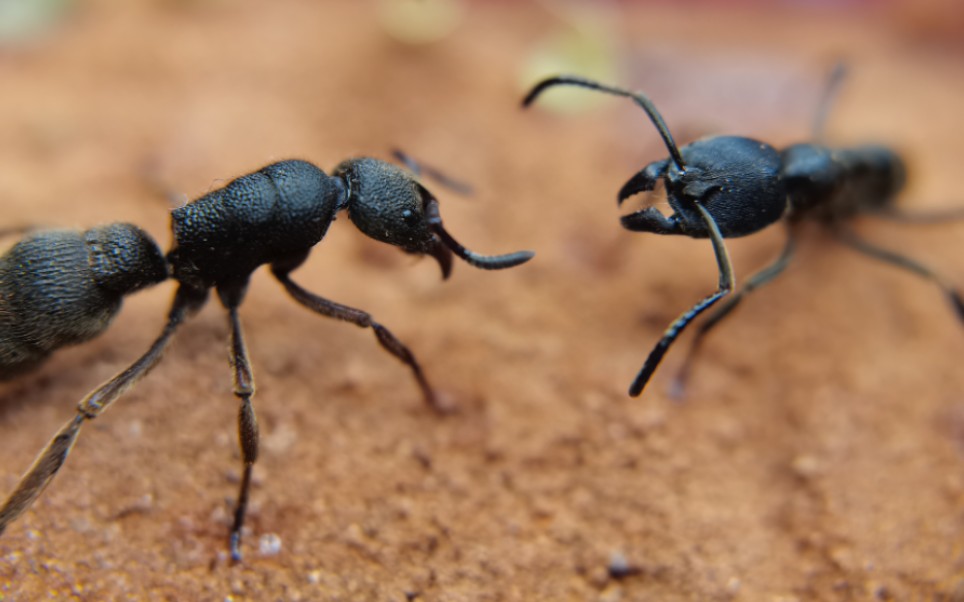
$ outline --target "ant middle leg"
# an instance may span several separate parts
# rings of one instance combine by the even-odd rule
[[[710,330],[718,324],[732,312],[748,294],[768,283],[783,272],[792,258],[795,251],[796,242],[793,230],[788,228],[786,243],[777,259],[754,274],[746,281],[744,285],[722,304],[700,324],[696,332],[681,366],[671,386],[670,392],[671,396],[678,399],[683,397],[685,389],[689,379],[694,361],[702,347],[703,340]]]
[[[230,334],[229,361],[233,374],[234,395],[240,400],[238,419],[239,438],[243,467],[243,472],[230,535],[230,551],[233,562],[240,562],[242,558],[240,549],[243,526],[248,504],[253,468],[258,456],[259,433],[257,420],[251,400],[255,393],[256,388],[238,312],[247,284],[244,282],[230,286],[218,286],[218,293],[222,303],[228,311]]]
[[[363,328],[372,328],[379,343],[382,347],[409,367],[413,374],[427,404],[435,413],[444,414],[449,411],[438,399],[413,353],[385,327],[374,320],[370,314],[362,310],[334,302],[310,292],[291,280],[289,266],[275,263],[272,267],[272,272],[293,299],[305,307],[321,315],[349,322]]]
[[[26,511],[49,484],[64,464],[74,444],[85,421],[96,418],[157,365],[179,326],[203,305],[207,297],[206,291],[200,291],[181,286],[175,295],[165,327],[146,353],[125,370],[90,393],[78,404],[77,413],[52,439],[39,455],[31,467],[23,476],[0,510],[0,535],[12,521]]]
[[[735,284],[732,266],[722,235],[717,224],[709,212],[700,203],[695,203],[695,207],[700,213],[707,227],[713,247],[719,270],[719,281],[717,291],[703,299],[672,322],[651,352],[630,387],[629,394],[634,397],[640,395],[661,361],[666,352],[679,335],[691,321],[733,290]]]
[[[959,319],[964,323],[964,297],[944,278],[926,266],[912,259],[887,249],[876,246],[861,239],[848,229],[838,228],[835,232],[837,239],[851,248],[867,256],[909,271],[933,282],[938,286],[948,299],[954,308]]]

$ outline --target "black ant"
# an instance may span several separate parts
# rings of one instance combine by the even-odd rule
[[[380,345],[410,368],[430,408],[444,411],[411,351],[367,312],[327,300],[304,289],[289,277],[324,236],[339,211],[346,210],[352,223],[367,236],[402,248],[411,254],[432,256],[440,265],[443,278],[450,276],[453,253],[475,267],[491,270],[509,268],[527,262],[534,254],[524,251],[495,256],[478,255],[462,247],[443,227],[437,199],[407,171],[378,159],[358,158],[342,162],[330,176],[311,163],[295,160],[276,162],[172,211],[173,248],[165,257],[149,235],[129,224],[113,224],[85,231],[41,231],[28,235],[0,258],[0,375],[7,377],[29,370],[57,348],[87,340],[105,330],[120,307],[122,296],[171,277],[179,283],[163,330],[142,358],[86,396],[78,405],[77,414],[52,439],[0,509],[0,533],[32,504],[61,468],[84,423],[97,417],[157,364],[179,326],[204,305],[212,288],[228,312],[234,393],[240,399],[239,434],[244,468],[229,541],[232,558],[239,562],[241,537],[253,469],[258,453],[258,426],[251,399],[256,389],[238,314],[252,272],[268,263],[273,275],[298,303],[319,314],[372,329]],[[413,161],[402,156],[407,165],[417,168]]]
[[[559,85],[577,86],[631,99],[647,113],[669,151],[671,157],[648,164],[622,187],[617,196],[620,204],[634,194],[654,190],[659,180],[664,182],[667,199],[674,213],[667,217],[651,206],[621,217],[623,228],[633,231],[711,239],[719,271],[718,288],[672,322],[649,355],[629,389],[630,396],[639,396],[672,343],[692,320],[733,291],[736,283],[723,238],[747,236],[781,220],[787,225],[788,239],[777,260],[756,273],[701,324],[674,385],[674,394],[681,394],[689,372],[689,367],[707,333],[737,306],[745,295],[771,281],[784,270],[794,254],[797,224],[808,219],[826,226],[842,243],[864,254],[912,272],[936,283],[952,303],[960,319],[964,322],[964,299],[950,284],[928,268],[911,259],[861,240],[847,226],[847,222],[861,214],[876,214],[914,221],[935,221],[962,217],[956,212],[916,216],[899,213],[892,205],[905,180],[905,164],[891,149],[873,144],[836,150],[820,143],[828,105],[845,72],[840,64],[832,72],[816,117],[813,143],[794,144],[780,151],[761,141],[743,137],[723,136],[705,138],[678,149],[662,117],[648,96],[574,76],[551,77],[535,85],[522,102],[527,107],[546,89]]]

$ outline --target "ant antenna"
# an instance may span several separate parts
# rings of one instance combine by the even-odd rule
[[[813,125],[813,137],[815,141],[820,142],[824,139],[824,131],[827,118],[831,105],[837,98],[841,84],[847,75],[847,66],[845,62],[841,60],[836,63],[829,73],[819,102]]]
[[[571,85],[600,91],[619,96],[630,98],[645,111],[661,136],[674,162],[681,171],[685,171],[685,164],[676,144],[665,122],[653,103],[649,98],[640,92],[633,92],[623,89],[602,84],[582,77],[565,75],[553,77],[543,80],[532,89],[524,99],[522,103],[523,107],[529,106],[545,89],[557,85]]]
[[[393,149],[391,153],[393,157],[401,163],[417,177],[421,177],[423,174],[429,177],[438,183],[455,192],[467,196],[472,195],[473,191],[472,186],[454,179],[435,168],[419,162],[403,151],[399,149]]]
[[[469,250],[459,243],[444,229],[439,212],[439,203],[428,191],[423,188],[423,192],[426,196],[426,202],[425,211],[428,222],[435,233],[446,247],[474,267],[487,270],[496,270],[510,268],[524,263],[530,260],[535,254],[530,251],[522,251],[492,256],[480,255]]]

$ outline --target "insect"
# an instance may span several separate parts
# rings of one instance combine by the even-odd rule
[[[927,267],[905,256],[861,240],[847,225],[857,215],[874,214],[912,221],[936,221],[962,217],[959,211],[917,216],[897,211],[893,204],[906,179],[903,160],[891,149],[877,144],[835,149],[821,143],[823,125],[830,101],[845,73],[840,64],[832,71],[815,120],[813,142],[795,144],[780,150],[764,142],[745,137],[721,136],[706,138],[678,148],[666,124],[651,100],[645,95],[576,76],[551,77],[535,85],[522,102],[527,107],[545,90],[560,85],[581,87],[631,99],[647,113],[669,152],[669,158],[650,163],[631,178],[617,193],[620,205],[634,194],[653,191],[662,180],[672,212],[668,217],[651,206],[623,216],[620,224],[630,231],[711,239],[719,272],[718,288],[672,322],[655,345],[628,390],[631,397],[640,395],[672,344],[691,321],[735,290],[735,276],[723,239],[749,235],[780,221],[787,228],[787,240],[777,259],[753,275],[700,325],[672,390],[681,395],[693,361],[705,336],[738,306],[747,294],[771,281],[784,270],[794,255],[798,225],[807,220],[822,224],[843,244],[875,259],[907,270],[936,283],[953,305],[959,318],[964,322],[964,300],[951,284]]]
[[[124,370],[86,396],[78,405],[77,414],[54,436],[0,509],[0,533],[30,506],[61,468],[84,423],[97,417],[156,365],[181,324],[204,305],[212,288],[228,314],[234,393],[239,400],[239,438],[244,469],[230,536],[231,558],[241,560],[241,538],[253,468],[258,456],[258,425],[252,402],[255,384],[238,313],[252,272],[264,264],[296,302],[319,314],[371,329],[382,347],[409,367],[428,405],[438,412],[443,410],[413,353],[367,312],[325,299],[302,288],[291,277],[343,209],[357,228],[373,239],[400,247],[404,252],[434,257],[446,279],[450,274],[453,253],[477,268],[495,270],[521,265],[534,256],[528,250],[495,256],[478,255],[462,246],[443,227],[437,199],[408,171],[374,158],[354,158],[342,162],[329,176],[308,161],[278,161],[172,211],[173,247],[165,257],[146,233],[128,224],[113,224],[81,233],[66,231],[40,232],[27,236],[0,260],[0,371],[9,376],[29,369],[56,348],[91,338],[105,329],[126,294],[172,277],[178,284],[164,328],[145,354]]]

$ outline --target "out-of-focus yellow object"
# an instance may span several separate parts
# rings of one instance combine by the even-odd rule
[[[533,84],[547,77],[564,74],[573,74],[604,82],[618,81],[618,51],[616,44],[615,9],[604,4],[577,0],[542,0],[541,4],[560,21],[560,26],[538,41],[522,66],[520,78],[520,91],[529,90]],[[564,113],[582,112],[609,100],[602,95],[588,94],[584,91],[560,87],[538,100],[541,108]]]
[[[425,44],[437,41],[452,33],[464,18],[465,9],[463,0],[379,0],[378,5],[379,21],[386,32],[394,39],[409,44]]]
[[[40,34],[46,33],[47,29],[60,19],[72,4],[70,0],[0,0],[0,43],[19,42],[26,41]]]

